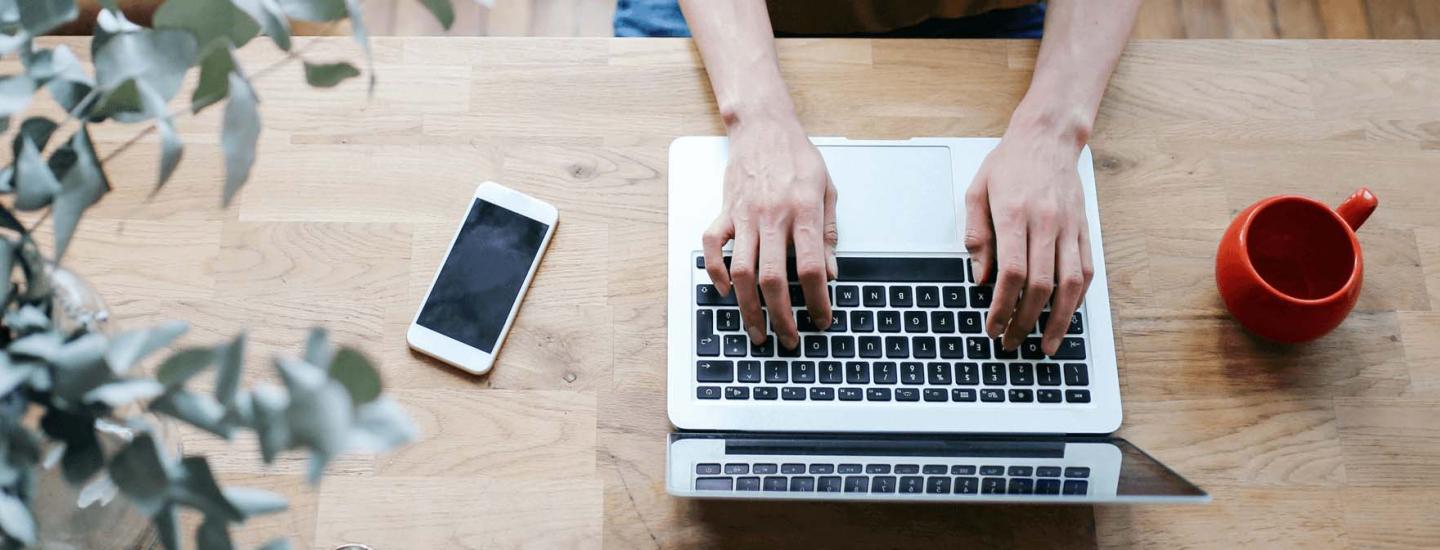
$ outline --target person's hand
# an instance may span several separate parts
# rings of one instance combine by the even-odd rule
[[[763,294],[775,335],[788,350],[798,346],[798,333],[791,307],[787,277],[787,248],[794,245],[796,268],[809,315],[820,329],[828,328],[832,320],[826,281],[836,275],[834,249],[837,238],[834,213],[836,194],[819,151],[811,144],[797,120],[751,119],[730,128],[729,159],[724,185],[724,202],[721,212],[703,236],[703,247],[707,272],[721,295],[727,295],[733,287],[750,340],[757,346],[765,342],[767,334],[757,286]],[[733,239],[734,243],[729,273],[724,267],[722,247]]]
[[[1049,320],[1043,330],[1042,349],[1048,355],[1054,355],[1089,285],[1093,274],[1083,193],[1076,166],[1080,148],[1073,141],[1032,133],[1013,125],[996,149],[989,154],[966,194],[967,216],[965,243],[972,256],[978,283],[995,285],[986,328],[990,337],[1003,337],[1002,346],[1008,350],[1018,347],[1034,328],[1045,304],[1053,299]],[[996,281],[987,280],[996,272]]]

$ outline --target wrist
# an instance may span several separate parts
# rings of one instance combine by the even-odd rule
[[[1005,133],[1005,138],[1047,142],[1071,151],[1077,155],[1088,142],[1093,130],[1093,116],[1085,113],[1083,109],[1049,103],[1030,101],[1028,97],[1013,113]]]
[[[777,94],[767,94],[742,100],[720,102],[719,112],[727,133],[732,136],[742,131],[757,128],[778,129],[796,129],[801,128],[794,107],[789,97],[783,93]]]

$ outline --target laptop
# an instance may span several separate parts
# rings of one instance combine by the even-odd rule
[[[920,138],[894,142],[814,138],[838,192],[838,279],[829,283],[834,317],[830,329],[820,332],[808,320],[794,273],[789,276],[801,343],[797,350],[781,349],[772,335],[763,346],[749,343],[733,296],[720,296],[707,276],[699,239],[720,209],[728,144],[724,137],[682,137],[669,149],[668,321],[667,411],[674,428],[667,446],[667,492],[682,497],[823,500],[987,502],[1207,502],[1208,494],[1126,441],[1109,436],[1120,426],[1122,413],[1092,159],[1088,147],[1079,158],[1095,271],[1092,283],[1055,356],[1041,352],[1038,327],[1017,350],[1008,353],[982,331],[992,287],[978,284],[963,243],[964,192],[988,153],[1000,142],[994,138]]]

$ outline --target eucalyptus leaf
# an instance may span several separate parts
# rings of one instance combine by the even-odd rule
[[[358,351],[352,348],[343,347],[335,356],[329,367],[329,376],[338,382],[345,388],[354,404],[360,405],[370,402],[379,396],[382,390],[380,376],[368,359]]]
[[[242,513],[223,494],[216,481],[205,457],[201,456],[185,457],[181,463],[181,479],[172,489],[172,494],[175,500],[200,510],[207,516],[207,521],[218,519],[224,522],[237,522],[243,519]]]
[[[304,360],[312,365],[319,366],[329,365],[333,356],[333,351],[329,339],[328,331],[322,327],[314,327],[309,331],[306,342]]]
[[[259,33],[259,27],[256,21],[240,10],[229,0],[167,0],[154,13],[153,25],[154,29],[183,29],[193,35],[199,48],[204,50],[217,40],[226,40],[237,47],[242,46]]]
[[[118,488],[108,476],[101,474],[79,490],[76,505],[81,509],[86,508],[93,504],[105,505],[110,503],[118,493]]]
[[[23,111],[30,102],[38,84],[26,75],[14,75],[12,76],[0,77],[0,116],[8,117]]]
[[[166,103],[152,90],[142,82],[137,82],[137,89],[140,95],[146,111],[156,118],[156,126],[161,136],[162,153],[157,184],[152,193],[157,193],[170,178],[181,159],[183,147],[166,108]]]
[[[91,44],[91,55],[93,59],[99,52],[115,35],[143,30],[144,28],[129,21],[121,10],[115,9],[102,10],[97,14],[96,23]]]
[[[17,158],[21,153],[26,139],[30,140],[37,150],[43,150],[48,144],[58,124],[48,118],[36,116],[28,118],[22,122],[12,143],[12,152]]]
[[[222,204],[228,206],[239,189],[248,179],[256,157],[256,149],[261,128],[259,115],[256,105],[257,101],[249,84],[242,76],[235,72],[231,72],[228,77],[229,83],[229,98],[224,112],[221,142],[225,160],[225,181]]]
[[[286,499],[282,496],[273,492],[259,489],[240,487],[223,489],[223,492],[227,500],[247,519],[253,517],[281,512],[286,510],[288,506]]]
[[[108,468],[110,477],[135,506],[147,515],[156,516],[167,508],[173,468],[167,466],[153,437],[147,433],[141,433],[113,457]]]
[[[287,538],[278,538],[270,541],[257,548],[256,550],[291,550],[291,546]]]
[[[282,380],[292,397],[317,391],[327,382],[326,370],[322,367],[287,357],[281,357],[276,359],[276,366]]]
[[[9,311],[4,314],[3,320],[5,327],[23,334],[28,334],[35,331],[49,328],[51,323],[49,318],[36,306],[28,304]]]
[[[54,200],[52,215],[55,236],[54,259],[58,263],[65,252],[84,211],[100,199],[110,188],[102,166],[95,152],[86,126],[82,126],[67,145],[76,155],[76,163],[61,179],[61,190]]]
[[[13,166],[4,166],[0,171],[0,194],[8,194],[14,191],[13,179],[14,171]],[[8,128],[9,117],[0,117],[0,134],[9,129]]]
[[[85,401],[87,395],[90,391],[117,379],[104,362],[104,351],[108,344],[104,334],[88,333],[70,342],[65,343],[53,356],[50,361],[54,366],[54,385],[53,392],[55,396],[68,402],[77,405]]]
[[[343,62],[320,64],[308,62],[304,63],[305,76],[308,84],[315,87],[327,88],[332,87],[345,80],[360,75],[359,70],[349,63]]]
[[[180,542],[180,528],[178,516],[175,506],[166,504],[151,516],[159,539],[163,547],[167,550],[182,550]]]
[[[250,392],[254,418],[252,427],[257,433],[264,463],[270,464],[280,452],[290,448],[293,438],[285,415],[289,405],[289,398],[286,393],[272,386],[263,385]]]
[[[353,412],[351,401],[345,390],[337,384],[327,383],[320,390],[303,396],[292,394],[292,400],[286,412],[286,420],[290,427],[295,442],[309,446],[312,452],[309,480],[312,484],[318,481],[325,465],[330,459],[348,447],[348,432]]]
[[[21,136],[22,144],[20,154],[16,161],[16,181],[17,193],[14,205],[18,210],[27,211],[41,208],[49,204],[61,189],[60,183],[41,157],[35,143],[25,136]]]
[[[20,233],[25,233],[26,229],[20,221],[13,214],[8,207],[0,204],[0,228],[8,229]]]
[[[289,17],[303,21],[322,22],[335,21],[346,17],[346,8],[344,0],[278,0],[278,4]]]
[[[34,546],[37,541],[36,535],[37,531],[35,519],[24,502],[6,492],[0,491],[0,527],[6,535],[26,546]]]
[[[216,349],[215,353],[218,365],[218,369],[216,377],[215,396],[222,406],[229,406],[233,401],[238,390],[243,366],[243,353],[246,337],[245,333],[241,331],[232,342]]]
[[[114,337],[106,354],[106,359],[112,370],[117,374],[124,374],[137,362],[154,352],[170,344],[189,329],[188,324],[182,321],[170,321],[152,328],[123,332]]]
[[[202,109],[227,97],[229,90],[229,75],[237,69],[233,57],[233,49],[228,47],[213,47],[200,59],[200,74],[198,83],[192,95],[191,107],[192,113],[199,113]]]
[[[211,396],[191,392],[181,389],[172,389],[148,405],[151,411],[171,417],[226,439],[230,439],[231,431],[222,421],[226,410]]]
[[[112,89],[102,91],[99,100],[87,113],[87,118],[93,122],[97,122],[109,117],[123,123],[136,123],[148,120],[151,116],[145,105],[138,88],[138,81],[132,78]]]
[[[15,33],[11,34],[6,34],[0,33],[0,57],[23,47],[32,40],[32,36],[22,30],[17,29]]]
[[[345,0],[345,4],[354,39],[361,48],[365,58],[368,80],[368,94],[373,97],[375,85],[375,74],[373,56],[370,46],[369,37],[364,22],[359,0]]]
[[[12,363],[7,355],[0,354],[0,396],[7,395],[21,384],[27,381],[32,375],[36,367],[28,363]]]
[[[63,474],[66,480],[72,484],[77,485],[85,482],[103,469],[105,465],[103,453],[97,440],[92,437],[87,440],[83,439],[67,442],[61,463]]]
[[[61,25],[78,17],[78,9],[74,0],[21,0],[20,5],[20,23],[27,33],[33,36],[40,36]]]
[[[192,377],[210,366],[214,362],[216,355],[213,349],[206,348],[189,348],[172,355],[162,362],[157,371],[156,379],[168,387],[177,387],[182,385]]]
[[[3,272],[4,277],[0,279],[0,303],[8,303],[14,290],[11,278],[14,266],[16,247],[15,243],[6,238],[0,237],[0,272]]]
[[[186,31],[174,29],[130,31],[112,36],[99,51],[94,59],[97,86],[105,90],[111,90],[132,79],[142,81],[167,101],[179,90],[186,72],[196,62],[198,46],[195,37]]]
[[[91,403],[102,403],[111,407],[118,407],[139,401],[151,399],[164,393],[164,386],[154,380],[137,378],[107,383],[93,389],[86,393],[84,397],[84,402]]]
[[[416,428],[399,405],[387,397],[382,397],[357,408],[353,425],[349,436],[348,449],[363,452],[381,452],[391,450],[413,441],[416,437]]]
[[[205,521],[196,529],[196,544],[198,550],[233,550],[234,547],[225,521],[207,516]]]
[[[277,46],[288,52],[291,48],[290,27],[286,14],[276,0],[231,0],[236,7],[247,14],[264,29],[265,33],[270,36]]]
[[[63,344],[63,340],[59,334],[54,332],[46,332],[28,335],[9,344],[7,350],[9,354],[32,357],[49,362],[58,354]]]
[[[424,7],[432,14],[445,30],[449,30],[453,24],[455,17],[452,4],[450,0],[420,0]]]
[[[56,80],[85,83],[90,85],[92,82],[83,65],[67,45],[61,44],[52,49],[43,49],[36,52],[29,59],[26,64],[26,74],[40,85]]]

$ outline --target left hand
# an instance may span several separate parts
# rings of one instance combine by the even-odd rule
[[[1046,303],[1051,302],[1051,315],[1043,331],[1042,348],[1047,355],[1054,355],[1091,281],[1093,273],[1084,204],[1084,196],[1077,169],[1079,150],[1073,140],[1066,140],[1012,125],[999,145],[987,157],[966,194],[967,216],[965,243],[973,259],[978,284],[996,284],[985,330],[992,337],[1003,337],[1003,349],[1012,350],[1019,346],[1033,329]],[[996,281],[988,280],[992,272],[997,273]]]

